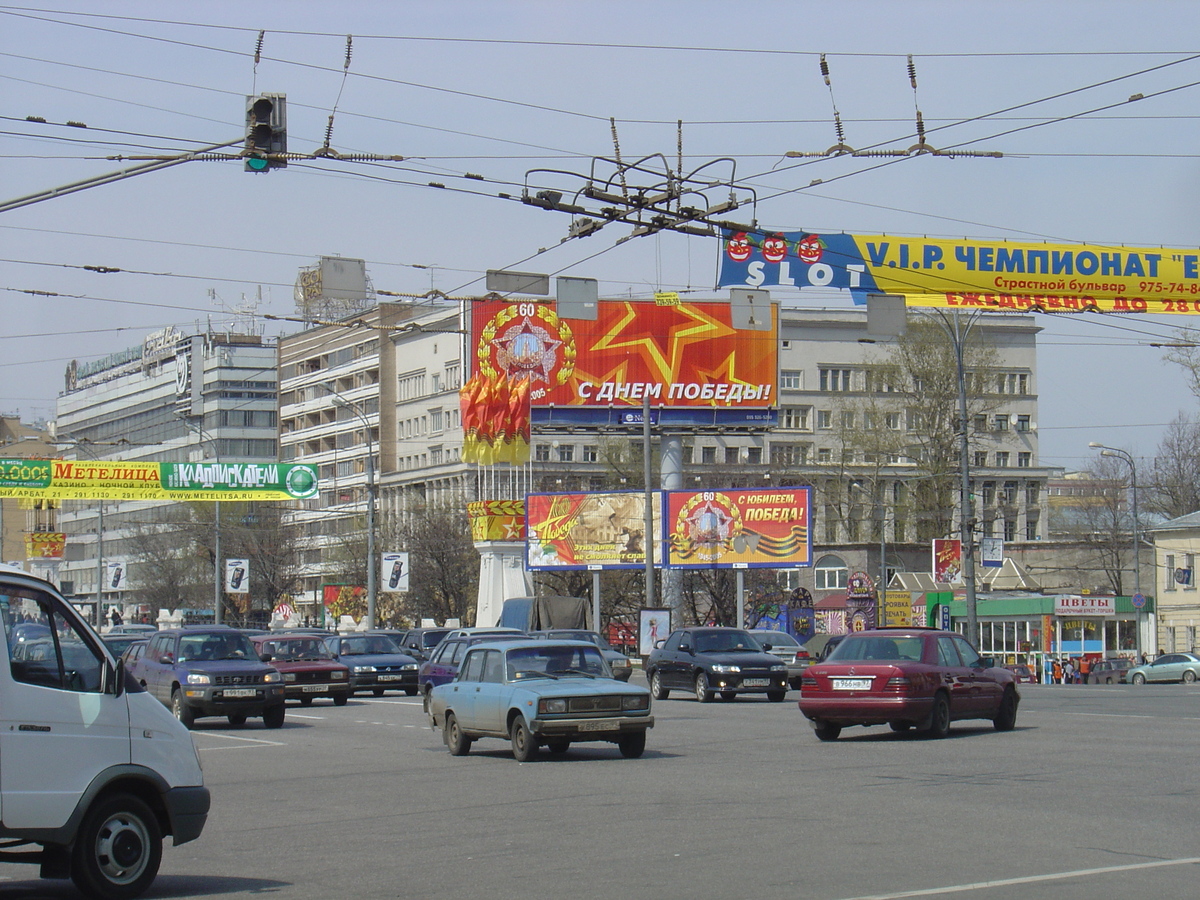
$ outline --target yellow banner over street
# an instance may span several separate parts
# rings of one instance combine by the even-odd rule
[[[282,500],[305,499],[316,496],[318,487],[316,467],[305,464],[242,463],[174,463],[39,459],[0,459],[0,497],[16,497],[29,499],[202,500]]]
[[[1125,246],[915,238],[876,235],[726,232],[718,280],[719,286],[847,289],[860,304],[871,293],[903,294],[913,306],[992,308],[1015,311],[1200,314],[1200,249],[1137,248]]]

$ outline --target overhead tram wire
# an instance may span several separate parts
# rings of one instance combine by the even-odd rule
[[[367,34],[354,37],[365,40],[519,46],[577,48],[587,49],[725,53],[818,57],[819,51],[679,45],[634,44],[582,41],[543,41],[522,39],[471,38]],[[1062,58],[1108,56],[1149,56],[1178,55],[1189,51],[1153,50],[1121,50],[1115,51],[1014,51],[922,53],[923,57],[959,59],[1004,58]],[[261,29],[256,28],[189,21],[64,10],[8,6],[0,6],[0,13],[15,15],[28,12],[160,25],[169,25],[189,28],[254,33]],[[904,58],[904,53],[850,51],[826,52],[830,56],[861,58]],[[345,33],[273,28],[267,30],[271,33],[295,36],[341,38]],[[117,32],[139,37],[131,32]]]

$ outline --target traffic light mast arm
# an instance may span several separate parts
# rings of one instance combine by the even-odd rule
[[[174,157],[94,177],[59,187],[49,189],[0,203],[0,213],[39,202],[121,180],[138,175],[156,171],[182,163],[195,160],[203,154],[242,143],[244,139],[240,138],[206,147]]]

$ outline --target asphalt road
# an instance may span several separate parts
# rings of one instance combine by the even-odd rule
[[[162,871],[147,897],[410,898],[639,898],[838,900],[914,897],[1086,900],[1195,896],[1200,861],[1196,827],[1200,798],[1195,752],[1200,734],[1200,686],[1025,686],[1015,732],[996,734],[988,722],[958,723],[942,742],[882,729],[847,729],[837,743],[819,743],[796,707],[796,691],[781,705],[755,697],[703,705],[682,694],[654,704],[656,724],[643,759],[624,760],[613,745],[578,745],[565,756],[517,765],[503,741],[478,741],[467,758],[450,757],[413,698],[355,699],[347,706],[290,707],[284,729],[228,729],[221,720],[200,720],[195,733],[214,803],[207,827],[199,841],[165,850]],[[0,867],[0,897],[79,897],[68,882],[38,882],[33,866]]]

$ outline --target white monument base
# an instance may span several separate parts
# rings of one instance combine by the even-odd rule
[[[473,544],[481,555],[478,598],[475,623],[479,627],[493,627],[499,622],[504,599],[533,596],[533,585],[525,566],[526,542],[498,541],[484,541]]]

